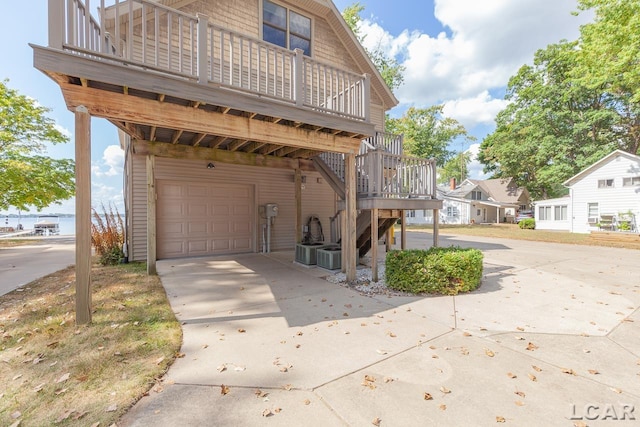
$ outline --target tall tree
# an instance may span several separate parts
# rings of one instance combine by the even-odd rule
[[[405,67],[398,63],[396,59],[386,54],[379,46],[375,49],[371,50],[365,48],[365,50],[380,73],[387,85],[392,91],[401,86],[404,80],[403,74]],[[362,20],[361,13],[365,10],[365,6],[357,2],[343,9],[342,15],[345,21],[362,45],[366,37],[360,32],[360,24]]]
[[[386,124],[386,130],[392,133],[404,134],[404,143],[405,151],[414,156],[426,158],[435,158],[438,166],[442,166],[456,154],[448,148],[452,143],[460,138],[470,141],[474,140],[457,120],[443,116],[443,105],[437,105],[422,109],[410,107],[401,118],[396,119],[387,117]]]
[[[445,163],[438,171],[438,182],[441,184],[449,183],[451,179],[455,179],[458,184],[468,177],[468,166],[471,160],[471,154],[468,152],[460,152]]]
[[[69,159],[53,159],[45,156],[45,142],[56,144],[69,141],[56,127],[54,121],[45,115],[51,110],[38,105],[36,101],[23,95],[8,87],[6,82],[0,82],[0,209],[5,210],[12,206],[20,210],[27,210],[32,206],[39,210],[53,203],[68,199],[74,194],[74,162]]]
[[[498,177],[514,177],[518,185],[527,187],[533,198],[545,198],[558,196],[567,191],[561,185],[565,180],[610,152],[617,147],[615,132],[616,112],[608,108],[608,95],[600,88],[589,88],[571,76],[577,64],[576,49],[578,43],[565,41],[540,50],[535,54],[533,65],[524,65],[509,82],[505,98],[511,102],[496,118],[496,130],[482,141],[479,159],[485,166],[485,171],[492,171]]]

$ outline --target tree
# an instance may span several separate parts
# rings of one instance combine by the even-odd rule
[[[437,165],[442,166],[453,157],[454,153],[448,149],[449,145],[459,138],[463,138],[468,141],[475,139],[468,135],[466,130],[457,120],[443,116],[443,105],[437,105],[422,109],[410,107],[401,118],[396,119],[388,117],[386,121],[386,131],[397,134],[404,134],[404,143],[405,151],[414,156],[426,158],[435,158]]]
[[[485,171],[494,172],[495,177],[513,177],[519,185],[526,187],[535,199],[559,196],[567,191],[561,186],[565,180],[618,147],[615,128],[617,114],[610,104],[608,94],[600,88],[589,88],[573,77],[572,73],[577,64],[577,42],[563,41],[536,52],[533,65],[525,65],[510,79],[505,98],[511,102],[496,118],[496,130],[482,141],[479,159],[485,166]]]
[[[12,206],[20,210],[27,210],[32,206],[39,210],[53,203],[68,199],[74,195],[74,162],[69,159],[53,159],[45,156],[45,142],[56,144],[69,141],[56,127],[54,121],[45,116],[50,110],[37,104],[35,100],[29,98],[8,87],[6,82],[0,82],[0,209],[5,210]]]
[[[468,166],[471,160],[471,154],[468,152],[460,152],[445,163],[443,167],[438,170],[438,182],[441,184],[448,184],[453,177],[458,184],[468,177]]]
[[[386,54],[379,45],[373,50],[365,49],[370,58],[389,88],[393,91],[402,85],[404,79],[403,74],[405,67],[398,63],[396,59]],[[361,34],[360,25],[362,19],[360,15],[366,7],[357,2],[343,9],[342,15],[347,24],[361,44],[365,41],[366,35]]]

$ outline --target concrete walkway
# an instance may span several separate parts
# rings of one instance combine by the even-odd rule
[[[34,280],[65,268],[75,263],[75,236],[57,236],[34,239],[29,244],[14,247],[0,248],[0,295],[3,295]]]
[[[454,297],[368,297],[320,278],[328,272],[292,264],[292,253],[161,261],[157,266],[172,306],[184,328],[182,357],[176,360],[161,384],[145,397],[120,421],[119,426],[275,425],[280,426],[371,426],[380,420],[380,426],[492,426],[501,424],[523,426],[640,425],[640,270],[639,251],[481,238],[442,238],[441,245],[455,244],[481,248],[485,255],[485,275],[482,286],[475,292]],[[409,247],[420,247],[429,243],[431,235],[409,232]]]

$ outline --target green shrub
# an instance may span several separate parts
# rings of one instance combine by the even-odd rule
[[[123,220],[116,208],[115,213],[113,208],[110,204],[108,212],[104,205],[102,205],[103,214],[99,214],[96,210],[92,208],[93,220],[91,227],[91,238],[92,244],[100,258],[101,265],[117,265],[124,256],[122,249],[124,242],[124,231],[125,229]]]
[[[521,220],[518,224],[519,228],[524,229],[535,229],[535,219],[533,218],[526,218],[528,219]]]
[[[430,293],[448,295],[456,295],[461,292],[467,292],[475,289],[480,285],[483,269],[483,255],[481,251],[476,249],[465,249],[455,246],[444,248],[432,248],[428,250],[395,250],[388,253],[386,259],[386,283],[389,288],[397,290],[415,293]]]

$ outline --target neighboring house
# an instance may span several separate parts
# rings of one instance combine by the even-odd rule
[[[499,179],[479,180],[466,179],[458,187],[453,179],[449,186],[439,186],[437,190],[437,198],[443,201],[443,206],[439,213],[439,222],[445,224],[461,224],[482,223],[513,222],[518,211],[529,209],[532,204],[527,190],[517,186],[512,178],[497,178]],[[408,224],[433,224],[433,218],[432,211],[428,210],[406,212]]]
[[[603,228],[609,229],[618,227],[617,222],[628,222],[637,229],[637,221],[640,216],[640,156],[628,153],[621,150],[616,150],[569,179],[564,184],[570,191],[569,197],[565,198],[539,201],[535,203],[536,229],[544,229],[565,230],[578,233],[586,233]]]
[[[59,84],[69,109],[76,113],[76,131],[78,216],[84,221],[90,203],[88,161],[90,116],[106,118],[119,129],[125,156],[126,241],[130,260],[146,260],[151,273],[157,259],[290,249],[303,240],[308,217],[318,216],[327,242],[330,234],[346,236],[341,242],[348,277],[355,278],[356,257],[366,254],[375,235],[382,235],[408,209],[440,209],[443,203],[435,197],[435,162],[402,156],[402,137],[384,133],[385,112],[398,103],[331,0],[282,1],[278,0],[157,0],[117,0],[93,18],[81,0],[49,0],[49,47],[34,46],[34,65]]]

